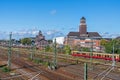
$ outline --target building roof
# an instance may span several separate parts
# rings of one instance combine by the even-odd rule
[[[102,38],[99,34],[98,32],[87,32],[87,36],[88,35],[87,37],[91,38]],[[83,36],[81,37],[79,32],[69,32],[67,36],[76,36],[80,38],[86,37],[86,36]]]
[[[79,32],[78,32],[69,32],[67,36],[78,36],[79,38],[80,34]]]
[[[89,37],[92,37],[101,38],[101,37],[98,32],[87,32]]]

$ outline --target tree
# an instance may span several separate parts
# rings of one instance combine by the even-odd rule
[[[105,46],[107,43],[108,42],[104,39],[103,38],[100,42],[101,46]]]
[[[81,49],[80,45],[75,45],[71,48],[75,51],[80,51]]]
[[[54,42],[52,40],[48,40],[49,45],[50,44]]]
[[[90,52],[90,48],[85,47],[81,47],[81,51],[88,52]]]
[[[66,45],[64,48],[65,54],[71,54],[71,51],[70,46]]]
[[[53,50],[53,48],[48,45],[45,47],[45,51],[48,52],[52,52]]]
[[[105,44],[105,52],[109,53],[113,53],[113,46],[114,48],[114,53],[120,54],[120,40],[116,39],[115,39],[113,40],[112,40],[109,42]]]
[[[20,42],[24,45],[31,45],[32,43],[31,39],[29,38],[23,38],[23,40],[22,38]]]

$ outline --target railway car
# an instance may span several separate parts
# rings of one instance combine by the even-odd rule
[[[100,59],[112,61],[113,59],[113,55],[112,54],[102,53],[98,53],[92,52],[94,53],[86,52],[82,52],[76,51],[72,51],[72,54],[71,55],[76,57],[80,57],[89,58]],[[116,62],[117,61],[120,62],[120,55],[118,54],[114,54],[114,58]]]

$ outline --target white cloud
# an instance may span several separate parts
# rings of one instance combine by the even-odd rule
[[[45,34],[50,35],[54,34],[61,31],[55,30],[49,30],[45,32],[47,33]]]
[[[32,31],[33,36],[34,35],[37,35],[39,31]]]
[[[120,33],[114,33],[104,32],[100,32],[100,35],[104,38],[115,38],[119,36],[120,36]]]
[[[51,31],[46,32],[47,35],[50,35],[54,33]]]
[[[58,12],[55,10],[51,10],[50,13],[52,15],[54,15]]]

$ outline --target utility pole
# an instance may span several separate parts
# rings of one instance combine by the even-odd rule
[[[90,52],[91,50],[90,55],[90,65],[92,71],[93,68],[92,64],[93,58],[92,60],[93,52],[93,39],[91,37],[91,47]]]
[[[87,80],[88,76],[87,75],[88,71],[87,73],[87,63],[84,63],[84,80]]]
[[[57,57],[57,53],[56,44],[56,40],[55,38],[54,47],[54,67],[57,68],[57,58],[56,60]]]
[[[9,43],[8,56],[8,67],[10,70],[11,66],[11,53],[13,52],[11,52],[12,40],[11,42],[12,35],[12,31],[9,36]]]
[[[32,41],[31,50],[32,48],[31,53],[31,60],[33,60],[33,57],[35,53],[35,46],[33,42]]]
[[[114,39],[113,41],[113,47],[112,58],[112,62],[113,60],[112,66],[115,67],[115,63],[114,52]]]

